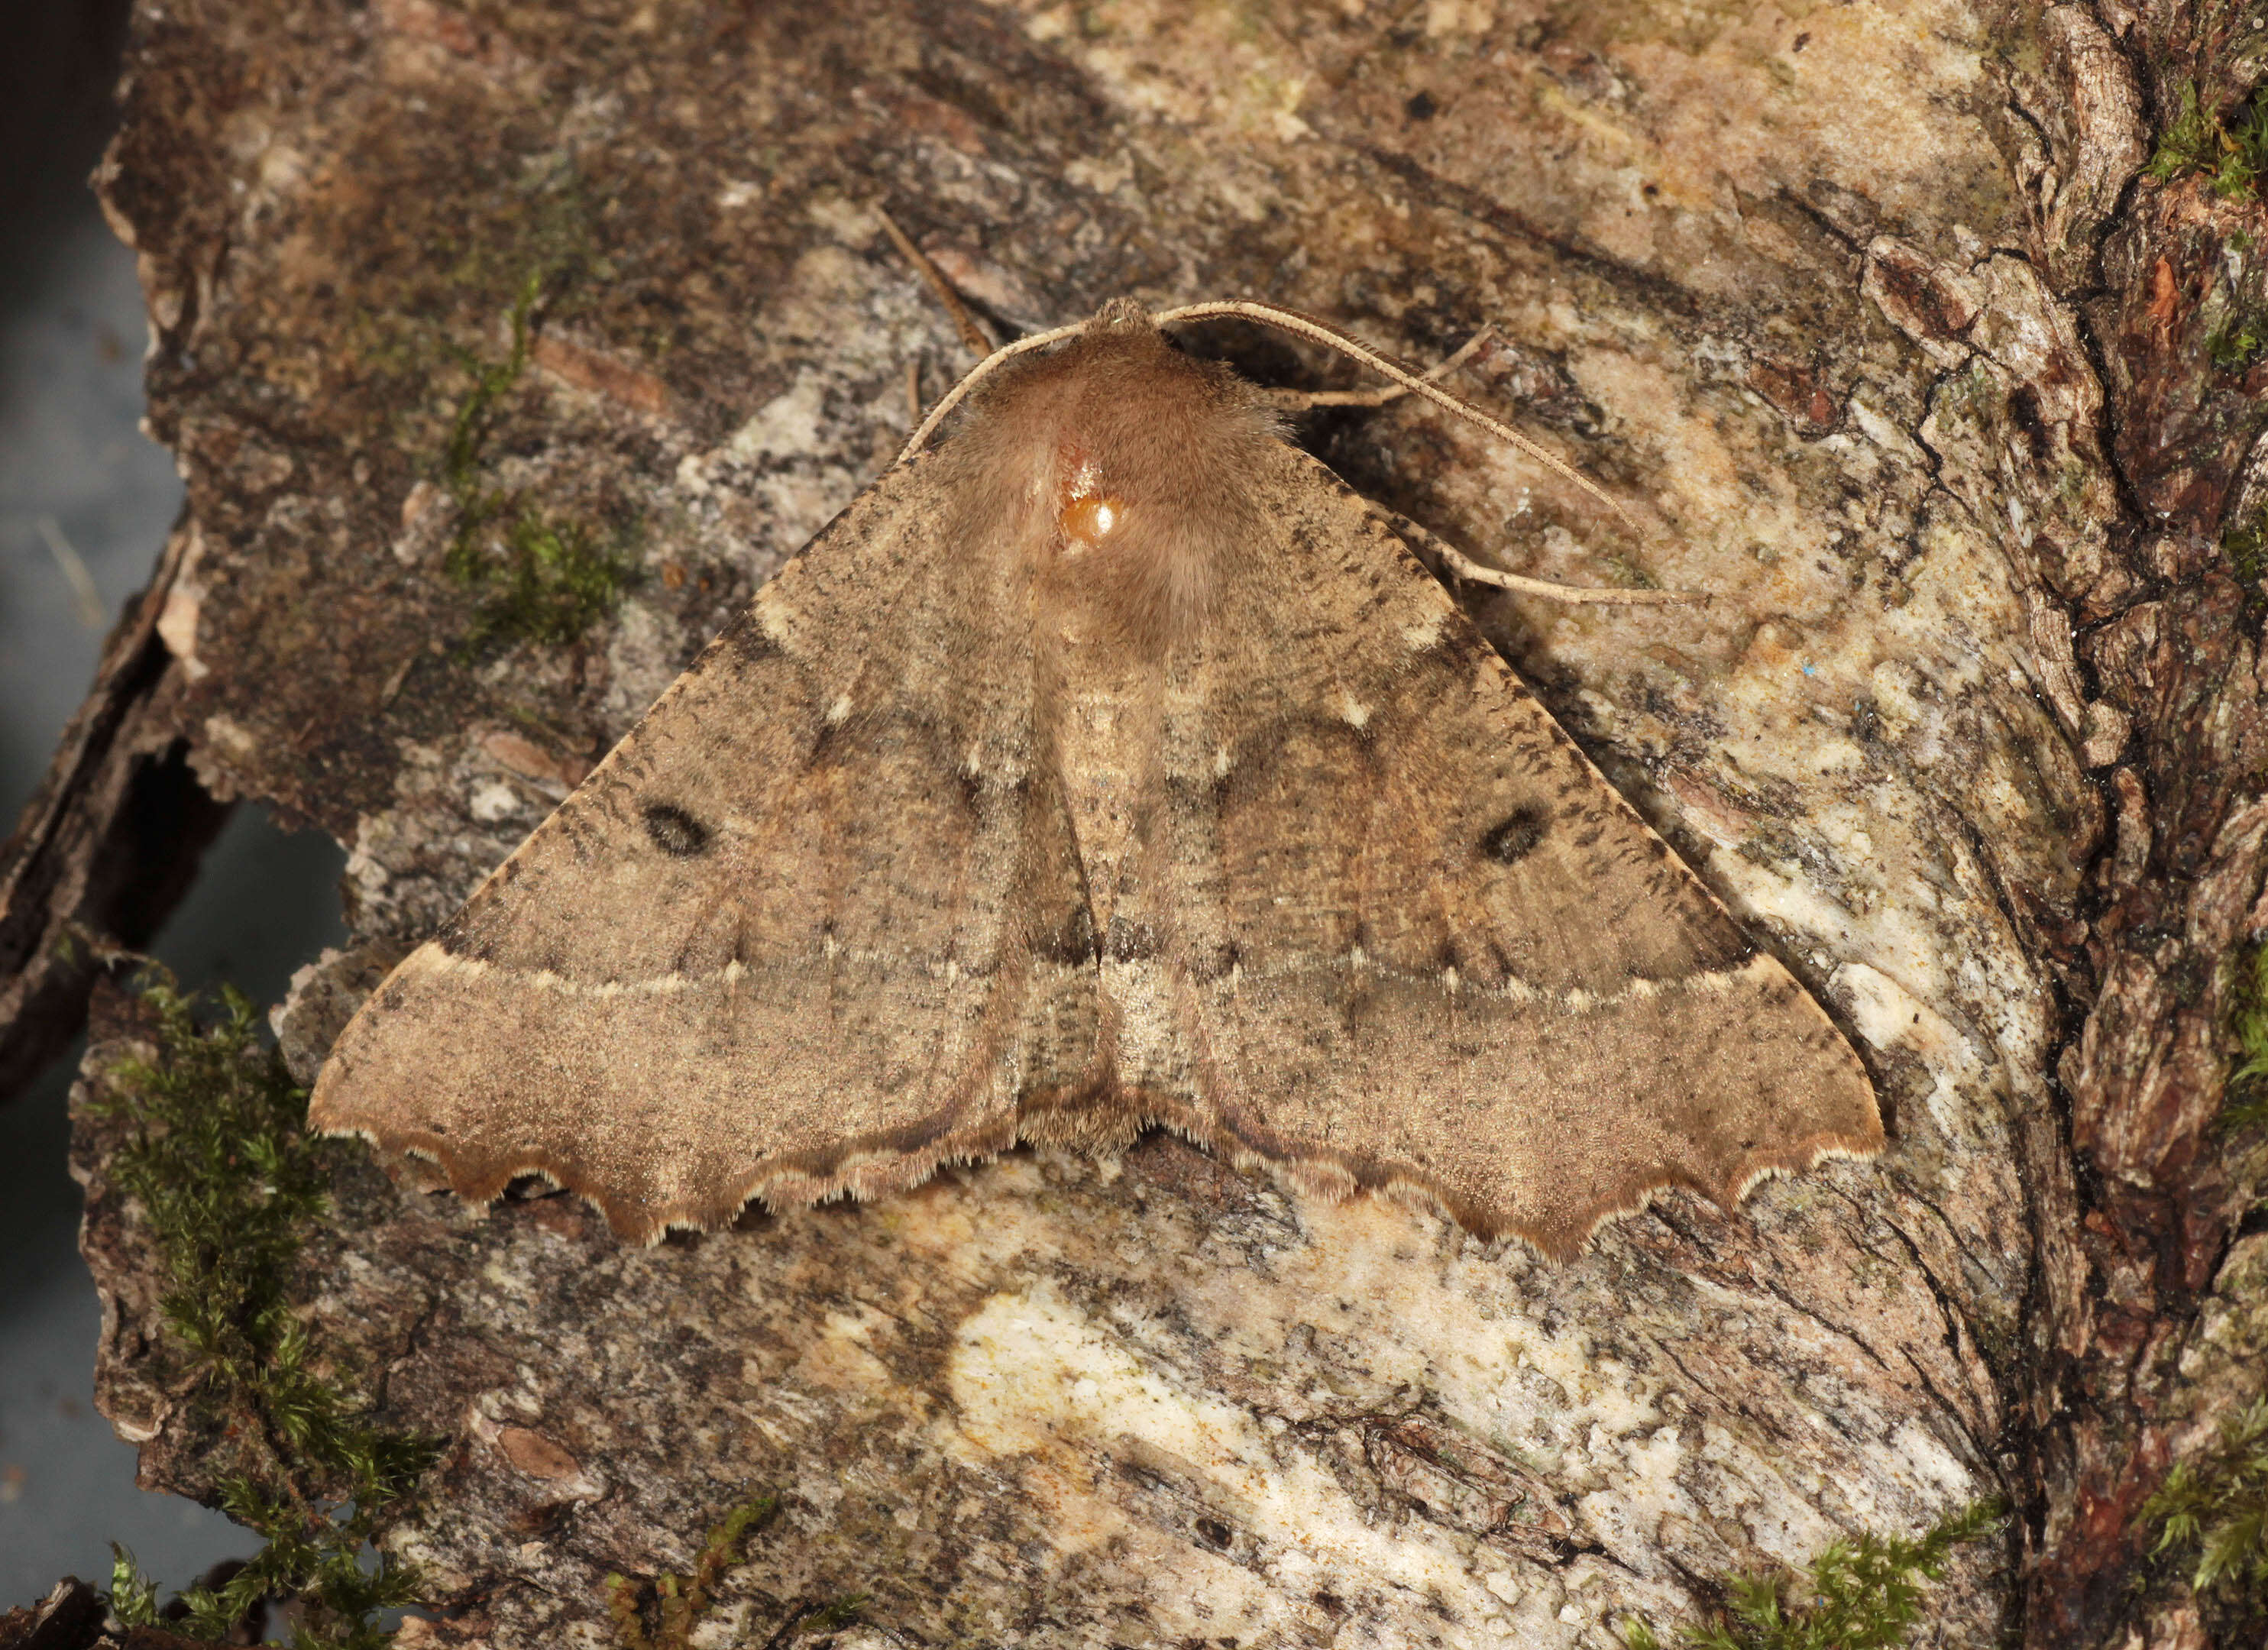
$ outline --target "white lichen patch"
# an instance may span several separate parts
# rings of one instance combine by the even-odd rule
[[[210,667],[197,656],[196,636],[204,590],[193,573],[203,543],[201,530],[193,523],[188,530],[192,536],[162,605],[155,628],[158,637],[180,666],[187,680],[193,684],[208,674]]]
[[[512,785],[500,780],[488,780],[475,786],[467,807],[473,818],[485,822],[495,823],[513,816],[522,810],[522,800]]]
[[[1838,969],[1831,982],[1836,1000],[1848,1015],[1853,1029],[1877,1050],[1904,1049],[1918,1056],[1935,1080],[1924,1099],[1938,1125],[1949,1132],[1960,1126],[1963,1094],[1975,1094],[1992,1076],[1983,1069],[1979,1049],[1955,1025],[1935,1011],[1926,998],[1912,991],[1888,974],[1864,962],[1850,962]]]
[[[1116,155],[1107,158],[1076,157],[1066,164],[1064,173],[1067,181],[1100,195],[1111,195],[1134,179],[1136,170],[1130,152],[1122,150]]]
[[[724,455],[739,463],[755,463],[769,459],[810,456],[816,444],[825,405],[828,379],[815,371],[799,372],[789,388],[763,405],[740,426],[724,446]]]
[[[1650,1433],[1610,1433],[1602,1425],[1592,1428],[1591,1454],[1613,1466],[1606,1484],[1575,1501],[1583,1524],[1609,1552],[1643,1554],[1659,1551],[1664,1528],[1673,1521],[1689,1522],[1701,1513],[1681,1477],[1691,1469],[1676,1427],[1664,1426]]]
[[[1362,1598],[1366,1624],[1453,1621],[1475,1643],[1571,1644],[1623,1609],[1677,1610],[1676,1568],[1801,1562],[1864,1515],[1913,1525],[1974,1490],[1941,1443],[1863,1388],[1865,1354],[1832,1329],[1765,1293],[1693,1278],[1654,1316],[1632,1317],[1594,1261],[1554,1269],[1383,1197],[1297,1204],[1300,1220],[1238,1262],[1214,1233],[1153,1214],[1137,1234],[1084,1225],[1041,1190],[1058,1175],[1085,1177],[1083,1158],[1005,1159],[971,1175],[982,1211],[949,1194],[888,1218],[894,1253],[922,1253],[986,1285],[955,1329],[946,1383],[953,1410],[934,1423],[941,1447],[968,1465],[1016,1472],[1063,1553],[1118,1553],[1115,1572],[1144,1571],[1145,1609],[1201,1593],[1217,1632],[1283,1628],[1308,1587]],[[1424,1518],[1391,1516],[1349,1492],[1340,1441],[1413,1415],[1468,1471],[1515,1475],[1521,1487],[1492,1491],[1515,1519],[1597,1544],[1614,1558],[1579,1590],[1557,1566],[1482,1540],[1444,1500]],[[1717,1411],[1685,1365],[1739,1382],[1743,1366],[1769,1358],[1793,1384],[1778,1420]],[[1048,1279],[1082,1274],[1108,1255],[1131,1290],[1103,1306],[1071,1298]],[[865,1366],[830,1347],[822,1371]],[[1257,1409],[1237,1394],[1272,1391]]]
[[[1244,1632],[1277,1629],[1284,1590],[1329,1583],[1342,1591],[1374,1589],[1408,1595],[1412,1604],[1429,1604],[1470,1632],[1497,1623],[1504,1606],[1445,1533],[1432,1528],[1391,1530],[1369,1519],[1320,1462],[1279,1447],[1262,1433],[1248,1410],[1178,1382],[1168,1370],[1144,1359],[1123,1337],[1043,1288],[993,1296],[957,1330],[949,1379],[961,1437],[983,1458],[1030,1457],[1052,1477],[1064,1541],[1084,1543],[1123,1520],[1101,1487],[1081,1492],[1078,1480],[1116,1457],[1168,1480],[1260,1551],[1260,1562],[1278,1586],[1250,1588]],[[1212,1575],[1212,1634],[1222,1631],[1222,1592],[1236,1587],[1232,1578]]]
[[[1976,1477],[1933,1432],[1911,1419],[1897,1427],[1891,1440],[1906,1481],[1932,1492],[1950,1504],[1976,1494]],[[1874,1510],[1861,1504],[1861,1511],[1870,1516]]]
[[[1856,914],[1816,884],[1749,859],[1725,856],[1712,865],[1720,891],[1741,915],[1838,949],[1850,945],[1858,919]]]

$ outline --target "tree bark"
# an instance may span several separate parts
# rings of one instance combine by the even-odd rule
[[[772,571],[880,468],[907,432],[909,365],[932,400],[968,362],[870,210],[884,204],[991,320],[1018,329],[1075,320],[1120,292],[1162,303],[1252,292],[1320,313],[1417,359],[1498,329],[1462,382],[1665,526],[1637,571],[1716,598],[1701,614],[1477,604],[1489,632],[1615,782],[1852,1032],[1885,1099],[1890,1151],[1763,1187],[1735,1213],[1672,1194],[1558,1267],[1393,1202],[1312,1205],[1161,1138],[1108,1163],[1021,1153],[879,1204],[802,1212],[631,1251],[569,1200],[511,1200],[486,1217],[357,1169],[309,1259],[305,1312],[395,1422],[450,1440],[420,1505],[387,1538],[425,1566],[444,1613],[418,1642],[504,1646],[607,1642],[605,1575],[686,1571],[704,1528],[753,1489],[784,1493],[787,1513],[734,1576],[733,1610],[863,1591],[873,1642],[1605,1644],[1625,1610],[1672,1628],[1716,1603],[1714,1577],[1805,1561],[1834,1536],[1911,1531],[1984,1494],[2017,1508],[2007,1541],[1960,1552],[1918,1643],[2191,1646],[2235,1631],[2147,1552],[2141,1500],[2257,1376],[2268,1340],[2252,1178],[2213,1126],[2228,1071],[2225,961],[2264,921],[2258,597],[2220,542],[2261,501],[2264,365],[2216,365],[2213,329],[2262,304],[2260,200],[2139,173],[2188,83],[2225,111],[2258,72],[2234,6],[1929,4],[1749,11],[1494,4],[1064,7],[851,0],[824,9],[173,0],[137,13],[123,126],[100,182],[151,299],[152,425],[180,457],[189,499],[146,630],[164,649],[129,696],[212,786],[316,819],[350,845],[350,950],[304,976],[281,1030],[303,1078],[387,958],[449,912]],[[1603,527],[1507,453],[1407,402],[1316,420],[1307,438],[1359,488],[1517,571],[1596,582]],[[443,563],[480,498],[629,548],[643,575],[578,640],[457,645],[490,615]],[[88,1252],[108,1304],[100,1391],[155,1484],[212,1495],[198,1429],[149,1372],[157,1293],[145,1234],[87,1128]],[[1337,367],[1226,329],[1198,341],[1275,382],[1319,383]],[[482,424],[464,412],[526,297],[530,360]]]
[[[227,805],[197,781],[175,713],[181,679],[155,629],[189,536],[177,531],[160,556],[150,586],[129,604],[105,645],[92,692],[66,729],[47,775],[0,853],[0,1100],[11,1098],[64,1048],[83,1024],[88,993],[108,957],[146,943],[194,879],[204,851],[226,819]]]

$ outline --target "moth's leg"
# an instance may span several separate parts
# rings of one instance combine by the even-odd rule
[[[1429,530],[1402,513],[1373,506],[1396,534],[1452,578],[1572,603],[1627,605],[1705,604],[1710,599],[1707,593],[1631,588],[1573,586],[1506,572],[1478,564]]]
[[[923,413],[920,383],[920,365],[917,357],[909,357],[906,364],[905,385],[909,411],[909,425],[917,426],[920,424]]]
[[[895,248],[918,272],[952,316],[964,345],[981,361],[996,349],[987,334],[931,260],[920,251],[885,210],[877,204],[874,214]],[[919,411],[917,408],[916,423],[919,424]]]
[[[1263,392],[1270,404],[1289,411],[1304,411],[1321,407],[1352,407],[1373,408],[1382,406],[1411,393],[1406,386],[1394,385],[1383,388],[1355,391],[1303,391],[1275,387]],[[1492,324],[1484,324],[1452,355],[1422,375],[1425,381],[1436,382],[1463,365],[1496,335]]]

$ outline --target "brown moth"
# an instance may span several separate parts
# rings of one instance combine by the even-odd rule
[[[902,458],[778,573],[564,803],[372,997],[342,1035],[313,1090],[312,1123],[437,1162],[458,1193],[485,1201],[533,1173],[593,1198],[625,1238],[728,1223],[752,1197],[777,1206],[887,1193],[1025,1140],[1113,1150],[1160,1124],[1322,1197],[1395,1187],[1428,1193],[1465,1226],[1572,1256],[1599,1221],[1679,1185],[1731,1206],[1762,1176],[1883,1144],[1870,1080],[1834,1024],[1602,777],[1370,504],[1281,437],[1265,393],[1169,345],[1157,321],[1239,313],[1323,338],[1451,402],[1322,324],[1268,306],[1213,305],[1152,316],[1121,300],[1086,322],[998,353],[934,413]],[[922,451],[929,430],[992,367],[948,440]]]

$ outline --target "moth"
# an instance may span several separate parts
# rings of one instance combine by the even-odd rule
[[[1160,1125],[1325,1199],[1395,1188],[1432,1198],[1464,1226],[1570,1256],[1602,1219],[1676,1185],[1733,1206],[1761,1176],[1881,1148],[1883,1130],[1866,1070],[1829,1017],[1603,779],[1372,505],[1283,438],[1266,392],[1170,344],[1160,324],[1234,313],[1324,339],[1534,450],[1533,445],[1321,322],[1264,304],[1197,305],[1155,317],[1121,299],[1086,321],[1000,350],[943,401],[900,459],[770,580],[578,788],[370,998],[340,1038],[312,1094],[313,1125],[433,1161],[461,1196],[488,1201],[531,1174],[592,1198],[625,1239],[729,1223],[751,1198],[776,1206],[887,1194],[1026,1140],[1109,1151]]]

